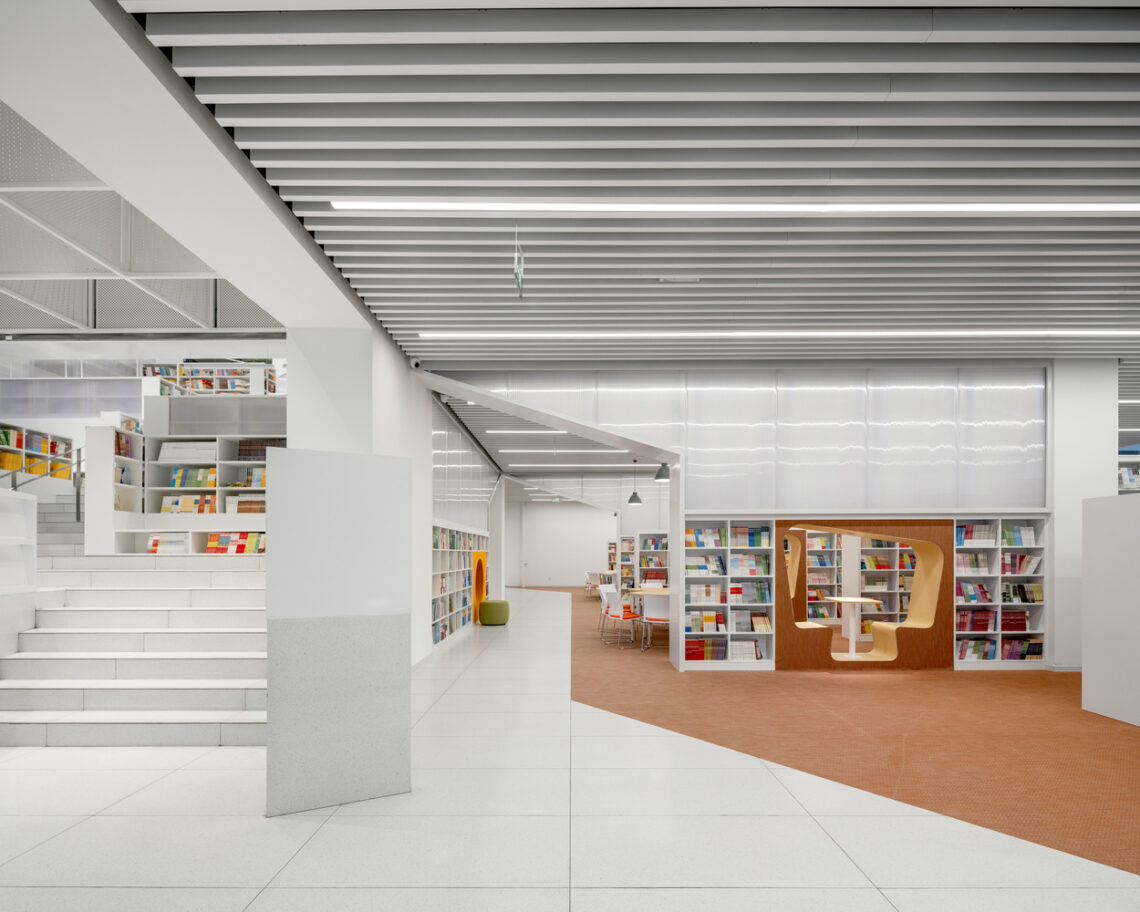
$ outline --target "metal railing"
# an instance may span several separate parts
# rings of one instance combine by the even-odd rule
[[[0,474],[0,485],[6,477],[10,480],[10,488],[14,491],[29,484],[46,478],[57,477],[56,472],[65,467],[71,469],[70,477],[75,494],[75,522],[81,522],[81,497],[84,478],[83,455],[83,447],[77,447],[74,452],[74,457],[70,460],[65,460],[57,456],[50,455],[30,460],[26,456],[24,466]],[[41,473],[30,473],[28,468],[47,463],[49,471]],[[21,480],[18,475],[22,474],[29,476]]]

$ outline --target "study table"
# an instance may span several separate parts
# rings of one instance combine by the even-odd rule
[[[878,599],[866,597],[842,596],[825,596],[821,600],[836,603],[841,606],[844,625],[847,629],[848,643],[848,655],[852,656],[856,655],[856,640],[861,628],[861,613],[864,605],[873,604],[881,607],[882,601]]]

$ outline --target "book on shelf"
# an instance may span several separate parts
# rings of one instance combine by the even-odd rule
[[[714,611],[704,609],[700,610],[690,610],[686,612],[686,633],[714,633],[726,631],[724,615]]]
[[[153,554],[189,554],[189,547],[188,536],[184,533],[152,533],[148,538],[146,553]]]
[[[114,454],[117,456],[131,458],[131,440],[129,435],[120,431],[115,431],[115,447]]]
[[[643,554],[640,558],[640,566],[643,568],[663,568],[667,566],[665,558],[661,556]]]
[[[885,555],[862,555],[861,560],[861,569],[866,570],[891,570],[891,564]]]
[[[1029,629],[1028,609],[1013,609],[1003,608],[1001,614],[1001,632],[1027,632]]]
[[[723,548],[722,529],[713,527],[687,527],[685,531],[686,547],[699,548]]]
[[[762,604],[771,602],[771,589],[769,580],[760,580],[756,581],[744,581],[731,583],[729,591],[730,601],[734,604]]]
[[[808,586],[806,592],[808,602],[812,602],[821,601],[830,595],[831,593],[819,587]]]
[[[995,610],[985,609],[963,610],[959,609],[956,613],[956,630],[960,632],[992,632],[996,629],[995,624],[996,614]]]
[[[216,507],[216,495],[204,495],[168,495],[163,497],[160,507],[160,513],[169,514],[200,514],[217,512]]]
[[[694,638],[686,640],[685,647],[685,657],[687,661],[707,661],[722,660],[726,657],[727,643],[726,638],[714,638],[704,639]]]
[[[916,555],[910,551],[904,551],[899,554],[898,570],[914,570],[916,567]]]
[[[1001,659],[1012,661],[1043,661],[1043,639],[1037,636],[1003,638]]]
[[[262,495],[239,495],[236,497],[227,498],[227,510],[229,501],[236,501],[236,513],[241,514],[252,514],[257,513],[264,514],[266,511],[266,498]]]
[[[759,612],[753,612],[750,617],[752,626],[752,631],[756,633],[761,633],[768,634],[773,632],[771,620],[768,614]]]
[[[996,545],[997,533],[997,526],[993,523],[971,523],[956,526],[956,545],[960,547],[972,544],[981,547],[991,547]]]
[[[172,471],[169,487],[174,488],[197,487],[216,487],[216,467],[178,467]]]
[[[120,484],[127,485],[131,484],[131,474],[129,466],[119,466],[117,465],[113,467],[113,475],[115,483]]]
[[[1004,546],[1013,547],[1036,547],[1034,526],[1028,525],[1012,525],[1002,524],[1002,542]]]
[[[286,446],[285,438],[247,438],[238,440],[237,461],[266,461],[266,449],[275,447],[282,448]]]
[[[998,644],[996,638],[962,638],[958,645],[958,659],[963,660],[991,660],[997,657],[998,651]]]
[[[961,603],[973,602],[988,603],[992,600],[985,584],[959,580],[955,582],[956,598],[956,602]]]
[[[731,547],[746,548],[771,548],[771,528],[765,525],[756,527],[748,526],[733,526],[731,532]]]
[[[745,553],[746,554],[732,554],[730,558],[731,576],[768,576],[771,572],[770,555]]]
[[[235,533],[211,533],[207,539],[206,553],[213,554],[239,554],[264,553],[266,545],[266,534],[262,532],[239,532]]]
[[[642,569],[640,576],[640,583],[643,588],[660,588],[666,586],[668,580],[667,569],[663,568],[654,569]]]
[[[806,557],[806,563],[808,567],[825,568],[830,568],[835,566],[830,556],[824,553],[808,553]]]
[[[0,452],[0,470],[7,471],[19,470],[23,464],[23,456],[17,453]]]
[[[1140,488],[1140,470],[1132,466],[1121,466],[1118,470],[1118,486],[1123,489],[1133,489]]]
[[[720,583],[688,583],[686,589],[686,601],[690,604],[701,604],[708,603],[725,604],[725,595]]]
[[[817,585],[834,585],[834,581],[829,574],[811,570],[809,569],[807,573],[807,583]]]
[[[958,574],[989,576],[989,567],[986,555],[978,552],[964,551],[955,553],[955,569]]]
[[[865,591],[869,590],[876,591],[884,591],[890,589],[890,578],[887,574],[869,573],[863,573],[862,588]]]
[[[1042,583],[1002,583],[1002,603],[1039,603],[1044,601],[1043,588]]]
[[[1001,571],[1003,575],[1035,575],[1041,564],[1042,556],[1003,551],[1001,558]]]
[[[725,564],[723,556],[712,554],[704,555],[690,555],[685,558],[686,574],[695,576],[704,575],[721,576],[725,575]]]
[[[206,441],[165,441],[161,442],[156,462],[164,464],[174,464],[182,462],[217,462],[217,443],[211,439]]]
[[[743,640],[733,640],[729,643],[727,656],[729,660],[743,661],[748,660],[755,660],[763,658],[759,641],[748,639]]]
[[[830,535],[806,535],[806,548],[809,550],[834,550],[834,542]]]
[[[899,576],[899,592],[909,592],[913,590],[913,576],[907,574]]]
[[[826,603],[810,602],[807,606],[807,617],[809,620],[822,619],[831,619],[830,606]]]
[[[641,545],[640,550],[644,551],[655,550],[667,550],[667,536],[643,536],[641,539]]]

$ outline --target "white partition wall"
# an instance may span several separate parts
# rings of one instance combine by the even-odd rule
[[[1136,660],[1136,645],[1140,640],[1140,597],[1137,593],[1134,568],[1136,542],[1140,540],[1140,498],[1112,496],[1085,500],[1083,505],[1082,616],[1082,709],[1140,726],[1140,665]]]
[[[410,788],[410,612],[411,608],[410,465],[405,458],[275,448],[268,453],[269,473],[280,490],[293,495],[275,498],[268,507],[268,534],[274,543],[267,564],[268,669],[267,814],[283,814],[402,792]],[[311,481],[326,470],[331,457],[352,482],[351,496],[313,493]]]

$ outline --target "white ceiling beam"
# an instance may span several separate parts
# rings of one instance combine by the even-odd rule
[[[856,74],[837,75],[803,74],[596,75],[535,75],[522,80],[510,76],[202,77],[195,81],[195,95],[206,104],[437,102],[698,101],[704,102],[857,101],[1134,101],[1140,98],[1140,77],[1130,74],[1079,74]]]
[[[218,122],[227,127],[269,126],[274,127],[324,126],[329,127],[443,126],[455,130],[467,127],[549,127],[656,126],[665,127],[822,126],[1062,126],[1066,125],[1115,126],[1140,126],[1140,106],[1128,103],[1086,102],[1019,103],[989,102],[936,104],[896,102],[850,104],[841,102],[788,103],[784,102],[745,104],[723,103],[562,103],[554,105],[528,102],[475,104],[449,102],[424,105],[389,103],[331,104],[218,105],[215,112]]]
[[[122,5],[128,12],[141,14],[179,12],[211,12],[309,10],[375,10],[378,0],[121,0]],[[422,9],[426,6],[440,10],[487,9],[606,8],[613,6],[613,0],[431,0],[430,4],[422,0],[382,0],[386,9]],[[622,0],[622,6],[629,7],[673,8],[677,7],[718,8],[755,6],[757,0]],[[1010,0],[929,0],[920,5],[931,8],[952,7],[980,8],[1008,6]],[[817,7],[820,0],[766,0],[765,7],[782,8]],[[873,0],[874,7],[914,7],[916,0]],[[869,5],[869,0],[833,0],[829,5],[838,8],[863,8]],[[1135,0],[1097,0],[1097,8],[1133,7]],[[1034,0],[1034,7],[1070,7],[1074,0]]]
[[[31,181],[0,181],[0,193],[58,192],[79,190],[88,191],[106,191],[110,192],[110,188],[98,181],[90,180],[75,180],[69,181],[63,180],[41,181],[29,180]]]
[[[662,263],[730,264],[742,260],[770,263],[859,258],[866,262],[881,260],[906,262],[915,259],[934,261],[1008,259],[1075,258],[1085,262],[1140,254],[1140,245],[1135,237],[1104,250],[1090,243],[1072,244],[1041,241],[1040,248],[1027,241],[1016,245],[978,244],[977,239],[966,236],[955,241],[909,246],[893,243],[854,246],[824,245],[790,247],[784,242],[726,245],[722,242],[666,241],[638,245],[624,241],[596,245],[582,244],[567,245],[528,241],[525,247],[527,262],[577,266],[648,265]],[[338,265],[382,265],[400,262],[431,264],[446,260],[450,263],[475,265],[488,260],[513,266],[514,239],[467,245],[408,240],[401,244],[348,241],[333,234],[331,240],[318,240]]]
[[[233,12],[225,16],[191,13],[160,13],[147,16],[147,35],[158,46],[387,45],[630,43],[851,42],[973,43],[978,42],[1123,42],[1140,40],[1140,13],[1126,9],[1007,9],[1003,10],[859,9],[704,9],[642,10],[616,8],[593,10],[534,9],[459,11],[417,10]]]
[[[1132,126],[1087,126],[1078,131],[1055,126],[1015,126],[995,124],[977,127],[849,126],[809,126],[774,130],[762,127],[534,127],[469,127],[461,130],[450,127],[234,127],[235,141],[241,149],[505,149],[604,149],[823,148],[1018,148],[1039,147],[1062,148],[1136,148],[1140,141],[1140,128]]]
[[[351,289],[244,155],[171,69],[168,60],[148,42],[135,21],[111,0],[54,0],[47,2],[6,4],[0,37],[0,98],[215,270],[286,326],[376,326]]]
[[[174,70],[183,77],[224,76],[326,76],[534,74],[837,73],[1140,73],[1140,58],[1132,44],[705,44],[672,44],[536,45],[307,45],[219,47],[178,47],[173,50]]]

